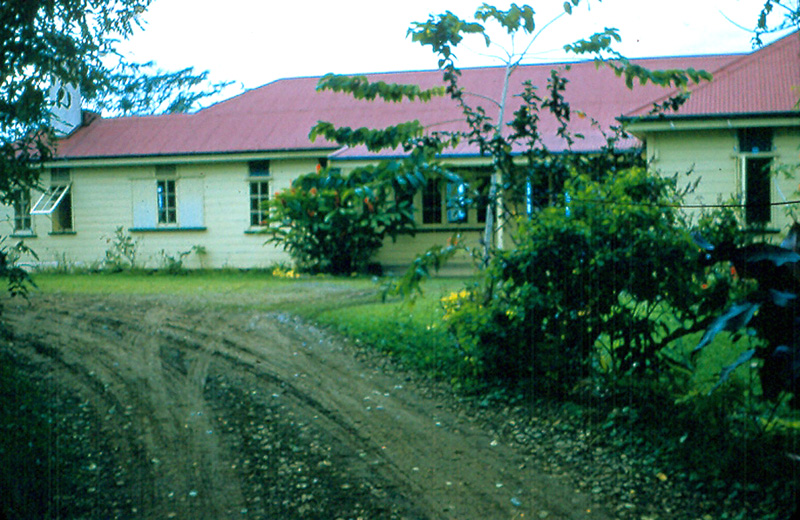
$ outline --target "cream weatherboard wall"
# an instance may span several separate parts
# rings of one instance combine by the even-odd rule
[[[700,179],[697,189],[686,200],[686,204],[701,206],[730,202],[731,198],[741,200],[744,191],[742,161],[749,157],[772,158],[772,174],[770,182],[770,199],[773,204],[767,229],[778,232],[785,232],[792,220],[787,214],[788,208],[793,208],[800,219],[800,205],[781,205],[784,201],[798,200],[798,183],[800,179],[800,118],[794,126],[773,127],[772,151],[756,154],[739,151],[739,129],[754,123],[741,121],[726,128],[709,128],[648,129],[644,134],[643,127],[639,127],[639,135],[646,134],[647,154],[650,168],[664,175],[679,174],[684,186]],[[691,208],[690,213],[696,215],[700,210]]]
[[[137,263],[149,267],[162,267],[166,255],[175,257],[181,252],[190,250],[194,246],[203,246],[205,255],[190,254],[185,260],[186,267],[233,268],[258,268],[288,261],[288,256],[276,247],[264,245],[265,236],[258,233],[260,227],[251,225],[250,206],[250,182],[268,182],[269,196],[289,187],[293,178],[316,169],[318,159],[314,157],[290,159],[261,156],[237,158],[209,157],[204,159],[175,157],[129,160],[60,163],[58,172],[69,171],[72,229],[62,232],[54,231],[55,214],[32,215],[30,230],[14,230],[14,207],[2,207],[3,227],[0,235],[10,235],[13,240],[22,239],[39,257],[39,263],[48,266],[94,266],[101,262],[110,246],[116,228],[121,226],[138,244]],[[159,223],[157,185],[159,180],[173,180],[176,205],[174,223]],[[262,161],[269,158],[269,176],[251,177],[250,161]],[[45,170],[40,180],[44,190],[51,185],[51,170]],[[30,199],[34,205],[42,193],[33,192]]]

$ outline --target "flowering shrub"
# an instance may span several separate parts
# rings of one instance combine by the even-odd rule
[[[294,181],[291,188],[276,195],[269,203],[269,221],[265,232],[270,235],[268,242],[279,244],[289,253],[299,271],[315,273],[344,274],[369,271],[373,256],[382,245],[386,237],[413,233],[414,225],[412,203],[407,198],[397,197],[391,183],[382,182],[379,169],[361,168],[346,176],[335,170],[326,170],[302,176]]]
[[[521,385],[561,394],[591,374],[593,368],[604,370],[611,378],[650,371],[672,361],[663,348],[678,337],[701,329],[712,308],[696,311],[704,294],[702,272],[687,227],[675,206],[681,201],[673,180],[648,175],[643,169],[635,168],[621,172],[603,183],[577,176],[565,186],[571,195],[570,205],[550,206],[518,221],[514,248],[495,252],[481,285],[468,293],[444,301],[447,325],[463,350],[474,359],[485,378],[514,386]]]

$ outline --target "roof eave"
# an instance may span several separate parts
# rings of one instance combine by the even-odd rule
[[[191,152],[148,154],[137,154],[106,156],[65,156],[55,157],[46,163],[44,167],[67,167],[122,166],[173,163],[179,164],[200,163],[216,163],[271,159],[314,159],[322,156],[326,157],[339,149],[338,147],[310,148],[291,149],[207,152]]]
[[[621,116],[617,118],[624,126],[625,130],[633,133],[653,131],[734,128],[765,126],[795,126],[800,124],[800,111],[792,110],[788,111],[737,113],[700,114],[684,114],[649,116]]]

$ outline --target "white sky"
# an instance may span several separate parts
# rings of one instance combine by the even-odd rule
[[[171,70],[192,66],[198,71],[210,70],[212,81],[233,81],[237,84],[226,95],[231,95],[244,88],[254,88],[281,78],[320,75],[327,73],[362,73],[436,68],[437,60],[429,50],[411,42],[405,33],[412,22],[426,20],[431,13],[439,14],[449,10],[468,20],[482,1],[456,0],[155,0],[142,19],[144,28],[119,48],[132,59],[141,62],[153,60],[161,68]],[[587,0],[583,0],[572,16],[564,16],[548,27],[535,42],[529,62],[556,62],[566,59],[562,46],[610,26],[619,29],[623,42],[616,48],[628,57],[640,57],[745,52],[751,50],[751,34],[736,25],[754,27],[764,0]],[[467,48],[455,50],[461,67],[500,64],[479,41],[472,41]],[[517,0],[520,5],[527,3],[535,9],[537,28],[543,26],[563,11],[563,0]],[[506,10],[511,2],[490,2]],[[779,35],[766,38],[767,43]]]

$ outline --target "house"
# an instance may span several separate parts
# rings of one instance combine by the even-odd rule
[[[800,103],[800,32],[794,32],[757,51],[737,58],[713,71],[714,81],[692,87],[690,100],[676,113],[654,116],[647,115],[647,105],[625,114],[626,128],[644,142],[650,167],[664,174],[691,172],[683,181],[687,183],[700,178],[698,189],[685,201],[697,211],[704,207],[731,203],[742,206],[741,217],[746,226],[771,233],[785,232],[792,221],[800,219]]]
[[[308,132],[320,119],[342,126],[379,128],[415,119],[431,130],[458,128],[462,118],[457,106],[445,97],[425,102],[384,103],[355,100],[345,94],[315,91],[319,78],[295,78],[276,81],[194,113],[139,117],[105,118],[84,114],[80,124],[59,141],[55,158],[46,165],[41,188],[5,210],[7,227],[0,234],[23,238],[45,264],[94,265],[102,260],[119,226],[139,244],[138,262],[156,268],[169,257],[201,245],[206,254],[187,256],[187,266],[215,268],[258,268],[289,260],[279,248],[264,245],[262,202],[289,187],[293,179],[322,165],[334,165],[343,171],[403,152],[386,150],[377,155],[358,148],[345,148],[323,140],[309,141]],[[677,161],[664,163],[676,134],[661,127],[674,122],[681,129],[684,120],[631,119],[666,94],[662,88],[648,84],[630,90],[608,68],[597,69],[593,61],[568,64],[527,65],[516,69],[511,82],[517,89],[527,79],[544,90],[552,68],[558,69],[570,82],[565,95],[574,110],[585,112],[600,124],[598,129],[589,118],[573,120],[571,131],[585,135],[570,148],[557,136],[555,123],[543,120],[541,129],[550,150],[577,153],[596,153],[605,143],[602,130],[618,123],[617,118],[625,114],[639,137],[621,143],[622,148],[635,149],[646,143],[649,156],[660,168],[680,167]],[[388,242],[377,258],[385,267],[402,266],[429,245],[444,243],[455,231],[477,241],[485,216],[477,211],[449,211],[444,201],[456,186],[430,184],[415,200],[419,230],[415,237],[401,237],[396,243]],[[644,59],[639,62],[650,69],[692,68],[713,71],[737,70],[735,64],[775,52],[770,46],[755,53]],[[464,69],[461,83],[475,103],[492,110],[485,98],[499,98],[504,74],[503,67]],[[450,166],[474,175],[487,175],[489,160],[466,142],[442,156]],[[370,81],[417,84],[425,88],[441,84],[440,71],[418,71],[368,75]],[[796,127],[774,131],[774,147],[782,149],[797,141]],[[798,123],[787,106],[781,124]],[[722,130],[710,129],[701,134],[714,141]],[[736,191],[732,182],[714,185]],[[506,121],[516,107],[510,102]],[[728,107],[705,102],[712,109]],[[696,125],[702,118],[687,118]],[[715,112],[705,119],[717,121]]]

